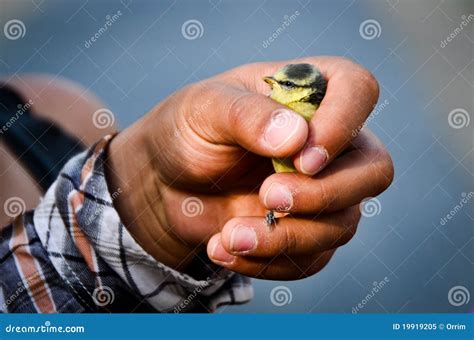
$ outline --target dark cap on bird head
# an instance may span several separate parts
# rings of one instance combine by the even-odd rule
[[[319,72],[313,65],[309,64],[305,64],[303,63],[301,64],[289,64],[284,67],[282,71],[285,73],[288,78],[296,80],[308,79],[309,77],[314,78],[321,74]]]
[[[263,80],[273,87],[277,84],[285,87],[290,90],[294,88],[309,88],[313,89],[313,93],[305,99],[308,101],[317,104],[319,104],[324,96],[326,91],[327,84],[326,80],[319,70],[313,65],[305,63],[298,64],[290,64],[286,65],[280,69],[271,76],[264,77]]]

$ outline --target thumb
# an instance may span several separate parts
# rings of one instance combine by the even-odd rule
[[[308,136],[308,124],[299,114],[279,104],[263,94],[251,93],[236,89],[232,89],[223,96],[218,96],[209,116],[208,122],[211,129],[218,132],[215,142],[238,145],[256,154],[267,157],[287,157],[293,155],[303,147]]]

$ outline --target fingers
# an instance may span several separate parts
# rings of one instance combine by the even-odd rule
[[[295,156],[295,167],[301,172],[308,175],[314,175],[323,168],[343,150],[353,138],[354,132],[358,130],[363,124],[377,102],[379,94],[378,84],[372,74],[355,63],[343,59],[335,62],[328,67],[324,72],[328,80],[327,92],[321,104],[310,123],[310,135],[306,147]]]
[[[304,144],[308,135],[308,126],[305,120],[298,114],[277,104],[269,98],[259,94],[245,94],[240,97],[236,97],[229,107],[227,112],[229,136],[234,139],[237,143],[246,149],[260,155],[270,157],[285,157],[293,154],[299,150]]]
[[[308,124],[300,115],[281,105],[264,95],[241,90],[228,85],[223,86],[218,83],[196,85],[193,97],[190,101],[196,101],[195,97],[204,96],[210,99],[211,103],[202,118],[197,130],[205,138],[214,143],[233,145],[238,145],[256,154],[268,157],[285,157],[295,154],[304,144],[308,136]]]
[[[310,124],[309,129],[304,120],[297,114],[267,97],[270,88],[261,80],[262,76],[271,74],[290,61],[246,65],[225,73],[219,77],[220,81],[204,81],[190,87],[189,94],[185,101],[194,104],[201,102],[197,109],[193,107],[187,111],[194,113],[204,111],[199,117],[190,117],[200,135],[214,143],[238,145],[254,153],[268,157],[284,158],[295,154],[295,166],[301,172],[308,175],[314,175],[345,148],[371,111],[378,98],[378,84],[369,72],[355,63],[343,58],[335,57],[317,57],[297,60],[292,62],[310,62],[319,68],[328,81],[327,93]]]
[[[278,219],[276,227],[270,227],[266,225],[261,217],[240,217],[234,218],[227,222],[221,232],[221,242],[226,251],[231,254],[258,257],[273,257],[285,254],[289,256],[297,256],[326,251],[346,244],[355,233],[360,216],[359,208],[355,206],[339,212],[325,215],[314,220],[310,219],[287,217]]]
[[[277,224],[273,229],[263,224],[262,217],[239,217],[228,221],[220,233],[213,236],[208,242],[207,251],[209,258],[217,264],[245,275],[270,279],[298,279],[314,274],[325,266],[334,252],[335,248],[348,242],[355,233],[360,214],[358,207],[354,206],[338,213],[328,214],[315,220],[285,217],[278,220]]]
[[[216,261],[216,263],[233,271],[244,275],[263,279],[280,280],[290,280],[301,279],[312,275],[320,271],[329,261],[334,253],[334,250],[327,251],[322,253],[313,253],[309,255],[294,257],[289,257],[285,255],[276,256],[272,258],[254,257],[235,256],[228,254],[220,241],[221,235],[216,233],[210,240],[208,244],[208,252],[222,257],[226,257],[227,262],[220,262]]]
[[[235,262],[230,269],[241,274],[262,279],[273,280],[289,280],[302,279],[316,274],[324,268],[330,260],[335,251],[333,250],[322,253],[315,253],[308,256],[290,258],[283,256],[277,257],[271,261],[261,258],[251,258],[237,257]]]
[[[310,123],[309,137],[305,148],[298,153],[294,159],[295,166],[299,172],[309,175],[314,175],[323,168],[343,150],[352,139],[354,134],[358,131],[376,104],[379,93],[378,83],[369,71],[357,64],[347,59],[338,57],[311,57],[291,61],[262,63],[247,65],[237,70],[242,83],[251,90],[267,94],[269,93],[269,88],[260,78],[265,75],[270,75],[281,67],[289,63],[311,63],[317,67],[328,81],[326,94]]]
[[[364,130],[354,141],[349,149],[344,154],[337,158],[321,173],[313,177],[289,173],[273,174],[265,180],[260,189],[260,199],[267,209],[285,212],[304,214],[314,214],[324,211],[334,211],[357,204],[364,198],[376,196],[385,190],[393,180],[393,166],[390,156],[380,141],[368,131]]]

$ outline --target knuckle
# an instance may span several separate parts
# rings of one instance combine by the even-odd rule
[[[356,221],[354,218],[354,223],[348,226],[346,233],[346,239],[344,244],[347,244],[349,241],[353,239],[357,232],[359,220],[360,220],[360,215],[357,219]]]
[[[325,181],[324,180],[320,180],[319,182],[319,186],[317,191],[318,193],[319,194],[314,196],[319,198],[317,201],[319,205],[316,210],[323,210],[333,203],[337,199],[337,195],[334,195],[332,191]]]
[[[393,161],[389,153],[385,151],[383,154],[383,161],[384,167],[385,179],[383,183],[383,190],[387,189],[393,181],[395,173]]]
[[[288,226],[284,226],[284,234],[282,238],[283,246],[282,244],[281,249],[283,249],[283,253],[286,254],[291,254],[296,253],[298,248],[298,244],[297,237],[293,229]]]
[[[364,82],[370,91],[370,92],[374,93],[378,98],[379,90],[379,83],[373,73],[368,70],[364,67],[353,60],[349,58],[345,57],[335,57],[335,62],[342,68],[348,72],[354,74]]]
[[[188,85],[187,85],[178,92],[170,97],[174,103],[172,105],[179,105],[184,104],[185,110],[183,110],[186,116],[192,116],[194,113],[196,107],[201,107],[202,103],[209,99],[209,86],[202,82],[203,81]]]
[[[372,72],[371,72],[366,69],[364,69],[363,72],[363,76],[369,88],[369,89],[376,95],[374,96],[378,98],[380,90],[380,86],[378,81]]]
[[[357,228],[359,221],[360,223],[361,216],[361,212],[359,206],[359,204],[356,205],[350,208],[350,210],[352,213],[351,217],[352,215],[351,225],[356,228]]]
[[[360,219],[360,212],[358,206],[354,206],[346,210],[341,219],[339,227],[340,229],[340,233],[336,242],[335,242],[338,247],[347,244],[354,236],[357,230],[358,223]]]
[[[186,103],[189,100],[194,100],[197,98],[201,98],[204,93],[205,89],[201,82],[197,82],[199,83],[190,84],[183,87],[181,91],[184,93],[184,99],[186,99]]]
[[[186,103],[190,103],[192,107],[202,109],[203,105],[206,108],[218,98],[222,96],[223,87],[218,81],[210,80],[203,80],[198,82],[188,85],[183,88],[184,97],[182,101]]]
[[[245,115],[245,111],[249,104],[254,100],[252,94],[248,93],[240,93],[233,96],[229,101],[227,108],[228,117],[230,126],[243,127],[247,122]]]
[[[386,190],[391,184],[393,180],[394,176],[394,172],[393,165],[390,158],[390,161],[387,163],[385,163],[389,165],[384,166],[384,170],[380,172],[384,175],[381,176],[379,191],[382,192]]]
[[[380,88],[379,83],[375,76],[374,77],[373,73],[368,70],[364,68],[360,67],[360,76],[367,89],[368,95],[370,96],[368,96],[374,104],[376,103],[379,97],[380,92]]]
[[[357,226],[357,224],[353,224],[355,225],[350,225],[344,226],[344,230],[338,242],[338,246],[342,246],[348,243],[354,236],[356,232]]]
[[[394,176],[394,169],[393,162],[389,153],[384,149],[379,149],[375,154],[370,164],[374,178],[373,182],[374,186],[375,194],[378,194],[384,191],[389,187],[393,180]]]

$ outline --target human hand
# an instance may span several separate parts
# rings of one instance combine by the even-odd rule
[[[142,247],[159,261],[179,270],[187,270],[192,260],[205,248],[212,261],[233,271],[250,276],[271,279],[296,279],[314,274],[327,264],[336,248],[346,243],[354,234],[360,217],[358,204],[364,197],[375,196],[387,188],[394,176],[390,157],[380,142],[365,129],[354,139],[354,131],[358,131],[373,108],[378,98],[378,85],[369,72],[349,60],[337,57],[313,57],[294,61],[261,63],[245,65],[181,89],[158,105],[139,121],[118,135],[110,144],[107,175],[111,193],[120,187],[122,193],[113,201],[122,221]],[[308,125],[302,117],[267,97],[269,90],[262,78],[290,62],[304,62],[314,64],[328,79],[327,93],[312,121]],[[301,173],[273,173],[270,158],[280,158],[293,156],[295,166]],[[276,227],[270,229],[262,222],[268,209],[283,211],[289,214],[278,220]]]

